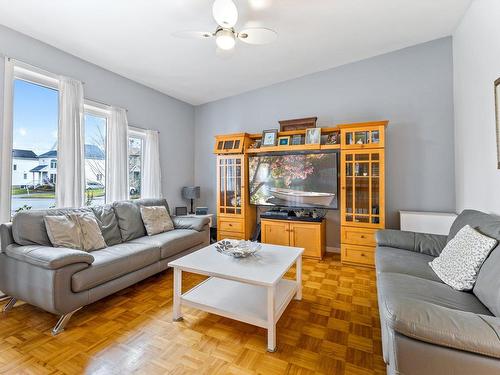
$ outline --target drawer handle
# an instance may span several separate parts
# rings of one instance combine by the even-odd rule
[[[361,253],[362,258],[363,257],[365,257],[367,256],[363,253]]]
[[[363,239],[367,238],[364,236],[366,235],[364,235],[359,236]]]

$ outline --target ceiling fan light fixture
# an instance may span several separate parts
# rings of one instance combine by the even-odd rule
[[[215,20],[221,27],[226,28],[230,28],[235,26],[237,22],[238,18],[238,12],[236,6],[232,0],[215,0],[212,10],[213,16]]]
[[[220,29],[216,34],[216,43],[219,48],[223,50],[230,50],[234,48],[236,43],[235,36],[233,31],[228,29]]]

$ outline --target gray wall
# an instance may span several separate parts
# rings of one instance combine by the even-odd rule
[[[0,25],[0,54],[15,58],[56,74],[65,75],[84,81],[86,97],[112,105],[128,108],[128,118],[129,124],[144,128],[160,130],[160,152],[162,171],[163,194],[169,201],[172,207],[179,204],[186,205],[180,194],[181,186],[193,184],[194,170],[193,136],[194,132],[194,107],[190,105],[139,84],[29,37]],[[3,116],[4,60],[0,58],[0,116]]]
[[[304,77],[196,107],[195,116],[195,183],[201,186],[202,196],[199,204],[205,204],[214,213],[216,201],[215,157],[212,153],[215,134],[242,132],[259,132],[265,129],[278,127],[278,120],[312,116],[318,116],[320,127],[340,123],[389,119],[390,123],[387,136],[386,195],[389,227],[399,227],[398,210],[424,210],[455,211],[454,167],[453,90],[452,45],[451,38],[444,38]],[[333,247],[339,246],[339,212],[331,212],[327,229],[327,245]]]
[[[500,173],[497,162],[497,141],[495,115],[494,81],[500,77],[500,23],[498,19],[500,12],[500,2],[496,0],[485,0],[473,2],[453,35],[455,99],[455,148],[457,207],[460,211],[466,208],[472,208],[500,215]],[[500,147],[500,133],[497,139]]]

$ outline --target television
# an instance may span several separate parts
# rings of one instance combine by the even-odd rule
[[[249,157],[249,195],[251,204],[262,206],[273,206],[297,208],[309,208],[338,209],[338,152],[309,152],[305,153],[281,154],[262,154]]]

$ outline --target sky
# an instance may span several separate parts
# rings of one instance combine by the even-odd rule
[[[13,142],[13,149],[19,149],[32,150],[38,155],[54,149],[57,145],[58,115],[58,92],[59,91],[17,79],[14,82]],[[86,114],[85,119],[85,144],[91,144],[102,143],[102,138],[99,134],[105,134],[106,119]]]

